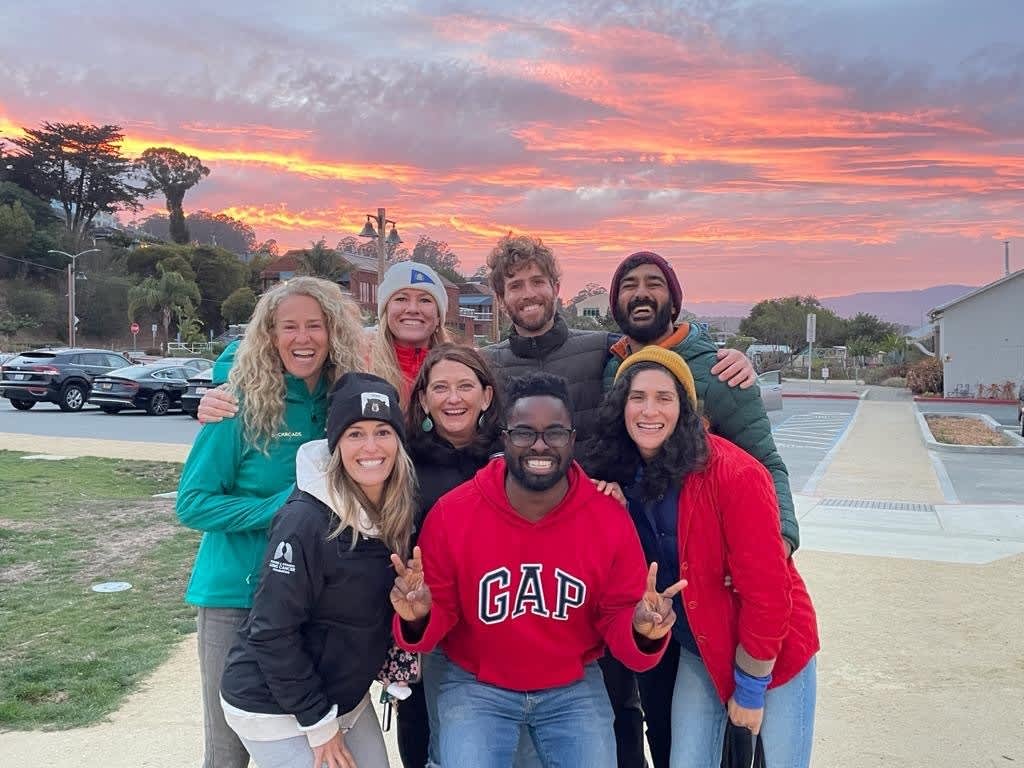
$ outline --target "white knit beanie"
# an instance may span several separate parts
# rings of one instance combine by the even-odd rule
[[[438,306],[441,325],[445,323],[448,306],[448,296],[441,278],[431,267],[425,264],[409,261],[400,261],[391,266],[386,272],[378,290],[378,319],[383,320],[387,305],[394,293],[406,288],[424,291],[431,295]]]

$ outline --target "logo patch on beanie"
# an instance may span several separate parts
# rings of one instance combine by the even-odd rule
[[[410,284],[424,283],[435,284],[435,281],[427,274],[416,269],[411,269]]]
[[[365,392],[360,394],[361,400],[361,409],[363,417],[374,419],[386,419],[390,418],[391,413],[389,397],[385,394],[373,392]]]

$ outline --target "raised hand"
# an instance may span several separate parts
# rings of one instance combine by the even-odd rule
[[[395,583],[390,594],[390,598],[396,612],[403,620],[411,622],[423,619],[429,615],[432,604],[432,597],[424,578],[421,550],[418,546],[413,549],[413,557],[405,564],[398,555],[392,553],[391,558],[396,574]]]
[[[680,580],[661,593],[657,592],[656,584],[658,567],[657,563],[652,563],[649,569],[645,594],[634,609],[633,628],[636,633],[651,640],[658,640],[668,634],[675,621],[675,614],[672,608],[672,598],[686,586],[687,580]]]

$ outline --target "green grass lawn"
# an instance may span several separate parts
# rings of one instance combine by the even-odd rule
[[[178,464],[87,458],[59,461],[22,460],[20,453],[0,452],[0,728],[67,728],[94,723],[116,709],[141,680],[167,658],[172,647],[194,629],[194,610],[181,600],[199,536],[177,524],[172,501],[151,498],[153,494],[175,490],[180,469]],[[90,591],[93,583],[125,580],[133,585],[129,591],[103,594]]]

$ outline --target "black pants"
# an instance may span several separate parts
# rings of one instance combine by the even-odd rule
[[[648,768],[644,753],[643,732],[644,717],[636,675],[608,653],[599,660],[614,717],[614,728],[616,736],[618,768]],[[411,684],[412,695],[397,707],[397,739],[401,758],[404,768],[422,768],[427,760],[430,731],[422,683]],[[670,702],[674,675],[674,670],[668,692]],[[665,720],[669,719],[671,713],[665,713]],[[667,767],[667,746],[665,763]]]
[[[644,715],[641,704],[636,674],[628,669],[608,652],[599,661],[614,716],[614,725],[617,747],[618,768],[648,768],[644,753],[643,734]]]
[[[403,766],[407,768],[423,768],[427,763],[430,727],[422,683],[414,683],[410,685],[413,694],[397,706],[397,741]]]
[[[638,675],[639,693],[646,718],[647,738],[653,760],[653,768],[669,768],[669,762],[671,743],[671,717],[672,701],[681,645],[673,639],[669,643],[663,658],[655,668]]]

